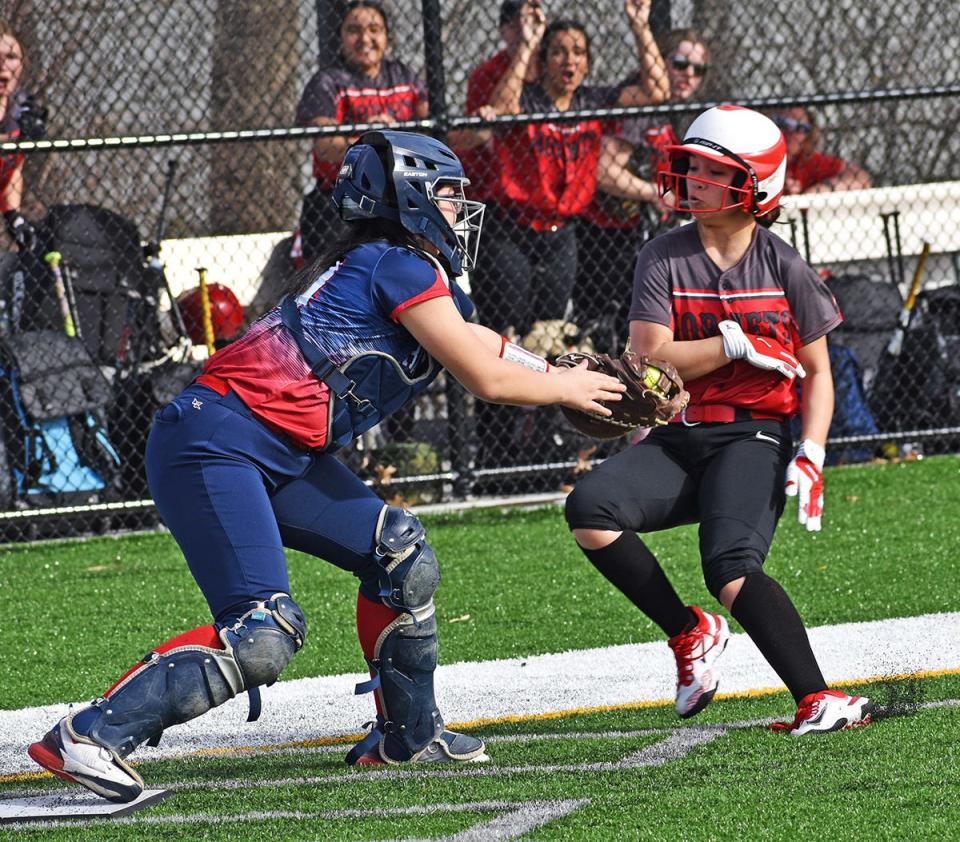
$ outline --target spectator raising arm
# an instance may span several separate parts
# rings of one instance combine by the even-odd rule
[[[659,192],[655,184],[636,175],[628,166],[635,149],[633,145],[620,137],[612,136],[604,136],[601,142],[601,149],[597,167],[597,188],[605,193],[618,198],[654,203],[659,200]]]
[[[520,102],[524,84],[531,63],[536,61],[536,54],[540,46],[546,27],[546,17],[540,7],[527,7],[520,13],[520,39],[506,71],[492,92],[489,104],[498,114],[517,114],[521,112]]]
[[[629,21],[636,43],[640,65],[638,84],[626,86],[621,93],[620,105],[640,105],[660,103],[666,101],[671,96],[670,85],[665,64],[649,24],[651,0],[624,0],[624,10]]]

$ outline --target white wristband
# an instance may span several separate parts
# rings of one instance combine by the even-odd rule
[[[505,337],[501,337],[502,341],[501,346],[500,357],[505,360],[529,369],[535,371],[543,373],[549,371],[550,366],[547,360],[511,342]]]

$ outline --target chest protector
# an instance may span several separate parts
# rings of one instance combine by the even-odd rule
[[[314,375],[328,386],[330,393],[329,427],[323,453],[336,451],[379,423],[425,390],[440,372],[440,365],[426,353],[412,376],[405,372],[397,359],[385,352],[372,351],[356,355],[338,366],[305,336],[299,310],[294,296],[286,296],[280,308],[282,322],[291,333]]]

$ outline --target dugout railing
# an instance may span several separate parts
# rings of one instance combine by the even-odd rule
[[[244,325],[271,305],[296,267],[296,232],[303,194],[311,188],[310,145],[317,136],[352,136],[381,122],[294,127],[297,100],[313,72],[336,52],[344,4],[328,0],[271,4],[183,0],[174,4],[128,3],[128,17],[111,19],[108,4],[65,2],[39,16],[36,3],[0,3],[31,58],[23,82],[50,110],[45,139],[3,142],[0,156],[25,156],[23,214],[39,231],[35,255],[23,255],[12,241],[0,244],[0,331],[4,339],[4,460],[0,460],[0,527],[6,541],[157,524],[142,471],[142,447],[153,410],[226,338],[209,339],[202,324],[181,325],[178,309],[193,317],[201,274],[221,305],[243,307]],[[879,5],[873,20],[854,26],[810,5],[745,17],[738,2],[653,3],[650,23],[660,40],[671,28],[696,27],[710,46],[709,73],[696,100],[630,108],[535,111],[487,120],[465,114],[466,75],[497,48],[499,4],[396,0],[382,4],[390,15],[392,55],[406,60],[421,77],[430,107],[426,117],[393,125],[450,138],[459,131],[602,121],[604,133],[676,121],[679,132],[698,110],[732,100],[772,114],[799,105],[817,116],[824,151],[860,164],[872,179],[870,189],[789,197],[783,224],[775,226],[836,288],[847,322],[837,334],[838,413],[829,448],[835,462],[898,458],[955,450],[960,440],[960,311],[956,184],[960,146],[951,128],[960,110],[958,68],[917,53],[920,31],[947,32],[959,10],[920,5],[909,13]],[[585,469],[628,442],[598,443],[578,438],[552,409],[517,408],[485,415],[454,381],[442,378],[411,410],[341,454],[384,499],[416,505],[502,496],[563,493]],[[596,281],[592,296],[612,306],[585,313],[572,295],[562,318],[533,318],[513,338],[549,355],[574,346],[613,350],[623,341],[622,301],[630,295],[625,266],[645,234],[628,230],[596,241],[579,273]],[[590,84],[613,84],[629,75],[638,64],[621,3],[544,4],[550,19],[579,18],[592,38]],[[23,333],[42,346],[53,379],[85,356],[103,381],[77,400],[36,410],[15,399],[26,363],[9,349]],[[931,245],[918,278],[920,295],[895,355],[888,353],[925,244]],[[102,431],[99,451],[58,452],[79,421]],[[767,18],[764,56],[741,50]],[[64,296],[81,338],[64,345]],[[52,456],[61,469],[55,481],[41,465]],[[69,47],[55,37],[56,30],[78,33]],[[41,443],[36,424],[61,434]],[[59,281],[48,255],[61,253]]]

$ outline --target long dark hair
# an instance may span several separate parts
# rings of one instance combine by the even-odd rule
[[[383,242],[417,251],[421,249],[415,237],[397,222],[380,218],[367,220],[356,220],[345,223],[346,232],[327,247],[315,261],[292,276],[283,289],[283,294],[299,295],[311,286],[322,273],[346,257],[349,252],[362,245],[374,242]]]

